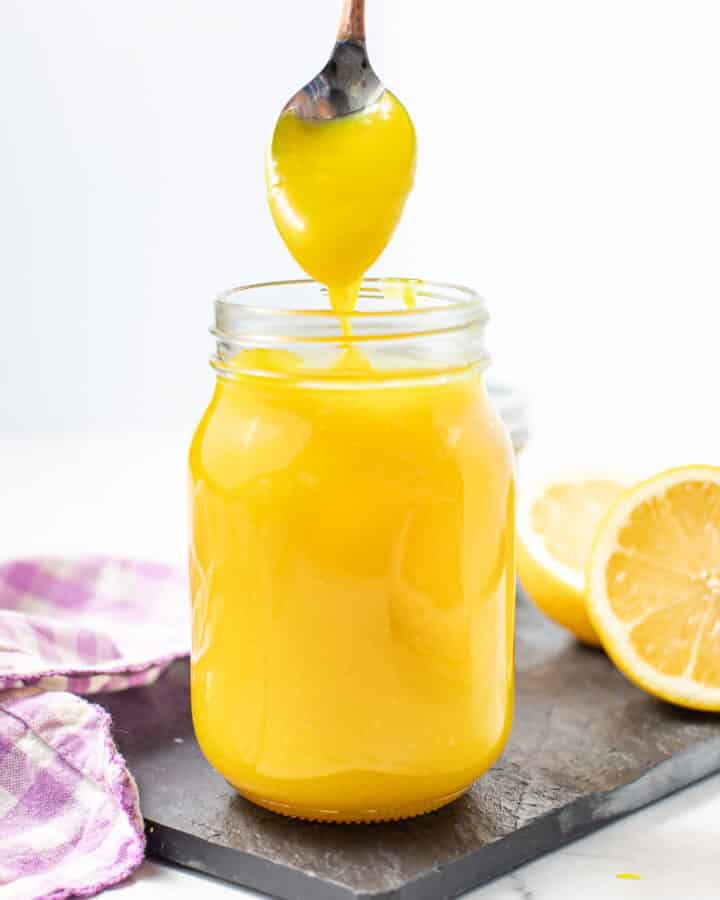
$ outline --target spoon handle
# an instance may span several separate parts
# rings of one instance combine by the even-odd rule
[[[343,0],[343,4],[339,29],[337,37],[338,41],[349,40],[363,42],[365,41],[365,0]]]

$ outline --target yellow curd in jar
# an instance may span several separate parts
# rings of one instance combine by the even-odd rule
[[[438,807],[456,797],[494,762],[506,741],[512,715],[514,575],[513,554],[513,463],[506,432],[487,400],[478,372],[470,368],[440,381],[420,377],[391,385],[358,376],[349,386],[307,386],[291,373],[276,379],[243,374],[242,365],[257,369],[257,354],[237,359],[238,371],[218,379],[215,395],[192,444],[193,717],[200,745],[212,765],[250,800],[294,816],[341,821],[363,821],[406,817]],[[259,362],[283,368],[285,364],[263,354]]]

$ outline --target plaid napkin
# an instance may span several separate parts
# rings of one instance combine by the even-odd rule
[[[172,660],[188,654],[189,618],[186,583],[173,569],[155,564],[100,558],[74,560],[43,558],[0,565],[0,855],[0,898],[39,900],[92,895],[127,877],[143,858],[144,838],[136,786],[112,740],[108,713],[74,695],[119,690],[154,681]]]

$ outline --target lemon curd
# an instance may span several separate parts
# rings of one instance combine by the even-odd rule
[[[230,291],[216,302],[217,380],[214,396],[193,439],[191,455],[192,708],[197,738],[210,763],[248,799],[280,813],[325,821],[375,821],[412,816],[443,806],[464,792],[499,757],[512,719],[514,586],[514,488],[512,452],[506,431],[489,402],[482,383],[484,309],[473,292],[420,282],[363,280],[364,273],[384,249],[398,222],[415,174],[415,131],[403,106],[387,91],[369,111],[329,121],[307,121],[285,112],[278,123],[267,160],[268,199],[276,225],[294,258],[316,282],[285,282]]]
[[[513,546],[513,462],[509,439],[482,386],[474,309],[432,309],[422,294],[439,292],[429,285],[417,293],[418,309],[409,312],[392,295],[384,304],[402,311],[358,314],[352,328],[370,367],[365,372],[335,368],[331,360],[343,353],[340,329],[323,345],[323,326],[335,317],[314,311],[261,315],[258,298],[273,294],[292,308],[296,285],[270,285],[232,293],[218,302],[218,378],[214,396],[195,436],[191,449],[193,641],[192,696],[195,730],[206,757],[246,798],[293,816],[336,821],[368,821],[411,816],[440,806],[462,793],[500,755],[512,717],[514,581]],[[241,348],[266,318],[285,332],[295,322],[294,348]],[[299,321],[308,318],[312,332],[303,336]]]
[[[359,281],[386,247],[400,219],[404,205],[413,183],[416,160],[416,138],[413,124],[405,108],[388,90],[369,110],[331,120],[301,119],[292,110],[281,114],[267,155],[266,176],[270,209],[279,232],[293,256],[308,275],[328,287],[332,306],[339,313],[353,311]]]

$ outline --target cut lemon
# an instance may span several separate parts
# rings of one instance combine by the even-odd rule
[[[690,708],[720,711],[720,468],[693,466],[666,471],[624,493],[612,506],[599,529],[586,567],[588,614],[608,654],[629,679],[659,698]]]
[[[568,629],[582,642],[595,645],[600,643],[587,615],[584,596],[585,566],[598,524],[624,487],[619,480],[595,475],[579,475],[546,482],[540,487],[521,496],[518,511],[518,572],[521,583],[539,609],[558,624]]]

